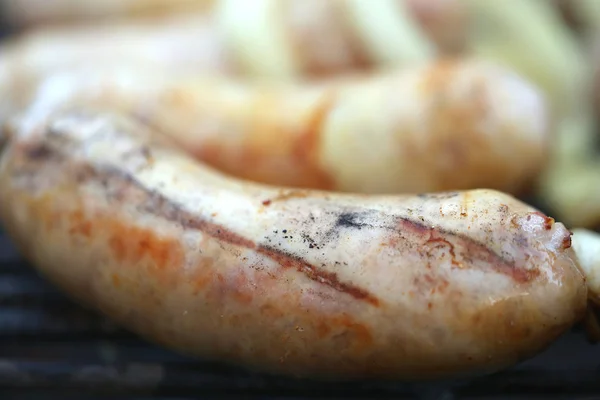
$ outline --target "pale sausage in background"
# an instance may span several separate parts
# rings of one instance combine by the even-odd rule
[[[197,158],[229,174],[267,184],[373,194],[416,193],[484,187],[521,195],[531,184],[546,164],[552,137],[546,107],[542,97],[534,87],[509,70],[474,58],[452,61],[436,61],[382,74],[342,78],[317,84],[252,84],[226,78],[194,74],[173,77],[162,72],[139,67],[72,69],[36,83],[34,78],[19,80],[26,72],[22,68],[2,82],[14,96],[5,95],[6,116],[16,116],[25,107],[26,119],[41,118],[60,107],[76,104],[96,104],[133,116],[174,139]]]

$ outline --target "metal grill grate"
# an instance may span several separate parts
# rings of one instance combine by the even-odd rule
[[[109,321],[72,303],[37,275],[19,256],[0,231],[0,388],[1,398],[41,398],[48,399],[85,396],[91,388],[95,395],[113,399],[129,399],[150,396],[154,398],[242,397],[247,398],[392,398],[457,400],[462,399],[600,399],[600,347],[587,344],[583,332],[576,330],[562,338],[545,353],[506,372],[475,380],[432,385],[428,384],[417,385],[381,383],[322,384],[249,373],[235,368],[190,359],[150,345],[117,327]]]

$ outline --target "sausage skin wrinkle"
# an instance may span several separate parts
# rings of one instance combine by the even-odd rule
[[[234,179],[200,164],[138,122],[102,110],[63,110],[43,122],[12,133],[0,160],[0,217],[17,246],[42,273],[69,294],[149,340],[186,354],[238,364],[254,370],[321,379],[348,379],[365,378],[415,380],[470,376],[497,371],[538,353],[585,315],[587,290],[570,242],[570,232],[561,224],[505,194],[490,190],[439,193],[414,196],[366,196],[273,187]]]

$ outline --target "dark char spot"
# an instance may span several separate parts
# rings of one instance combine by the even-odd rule
[[[360,221],[361,217],[363,217],[363,214],[358,212],[344,212],[338,216],[335,226],[338,227],[342,227],[358,229],[369,226],[369,225],[365,223]]]

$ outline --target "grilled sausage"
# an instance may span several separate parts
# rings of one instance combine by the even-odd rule
[[[175,350],[209,359],[217,359],[264,371],[325,379],[375,378],[424,379],[472,375],[495,371],[538,353],[582,316],[586,308],[586,288],[570,243],[570,233],[563,225],[507,195],[489,190],[438,193],[418,196],[371,196],[276,188],[236,180],[197,163],[153,131],[132,120],[95,109],[71,109],[54,114],[43,123],[14,131],[2,154],[0,165],[0,219],[24,256],[67,293],[106,314],[143,337]]]
[[[377,38],[378,34],[389,36],[406,45],[408,37],[425,36],[444,52],[454,52],[463,48],[466,40],[465,36],[466,8],[459,0],[382,0],[375,2],[363,0],[149,0],[0,0],[0,14],[13,27],[33,27],[50,23],[101,22],[151,16],[167,17],[183,13],[206,14],[215,14],[227,9],[226,20],[235,20],[237,25],[254,25],[252,33],[265,28],[273,33],[277,26],[289,24],[291,34],[286,36],[302,41],[313,38],[312,45],[320,46],[331,55],[334,51],[326,45],[336,46],[336,51],[342,51],[355,45],[350,42],[357,28],[361,40],[360,28],[367,28],[366,34],[376,40],[378,46],[385,42]],[[251,43],[251,47],[256,48],[256,43]]]
[[[544,165],[551,137],[543,100],[534,87],[509,71],[481,61],[465,59],[461,61],[439,61],[384,74],[335,80],[320,84],[251,84],[213,77],[183,76],[172,78],[135,68],[75,70],[48,79],[28,96],[26,87],[19,85],[6,92],[21,96],[24,105],[32,103],[27,114],[40,116],[64,104],[94,104],[106,106],[136,117],[173,138],[196,157],[223,171],[246,179],[277,185],[355,192],[384,194],[467,189],[482,187],[516,193],[528,185]],[[16,107],[5,112],[10,115],[20,108]]]
[[[83,64],[92,66],[136,62],[146,65],[161,66],[176,75],[182,71],[206,71],[218,73],[233,73],[253,78],[285,79],[330,76],[345,72],[396,66],[431,58],[437,53],[457,52],[466,39],[460,34],[466,32],[461,17],[459,0],[427,0],[418,2],[402,0],[383,0],[376,2],[362,0],[336,1],[308,0],[219,0],[215,8],[205,12],[186,15],[174,14],[158,20],[137,20],[114,23],[99,23],[91,27],[68,27],[38,30],[13,39],[10,48],[11,58],[15,58],[14,69],[27,68],[45,74]],[[454,33],[448,36],[443,34],[451,29]],[[34,13],[43,7],[31,8]],[[28,10],[24,5],[18,8]]]
[[[160,22],[148,21],[92,25],[87,27],[49,28],[29,32],[9,38],[2,44],[2,69],[13,71],[26,71],[29,76],[40,77],[82,66],[109,66],[131,64],[142,66],[149,65],[174,74],[187,72],[234,73],[241,74],[231,62],[221,34],[215,27],[213,19],[208,16],[191,15],[166,18]]]
[[[0,0],[0,9],[2,17],[10,26],[18,28],[50,24],[81,23],[127,18],[150,16],[160,16],[180,12],[192,12],[205,11],[213,6],[214,0],[70,0]]]

